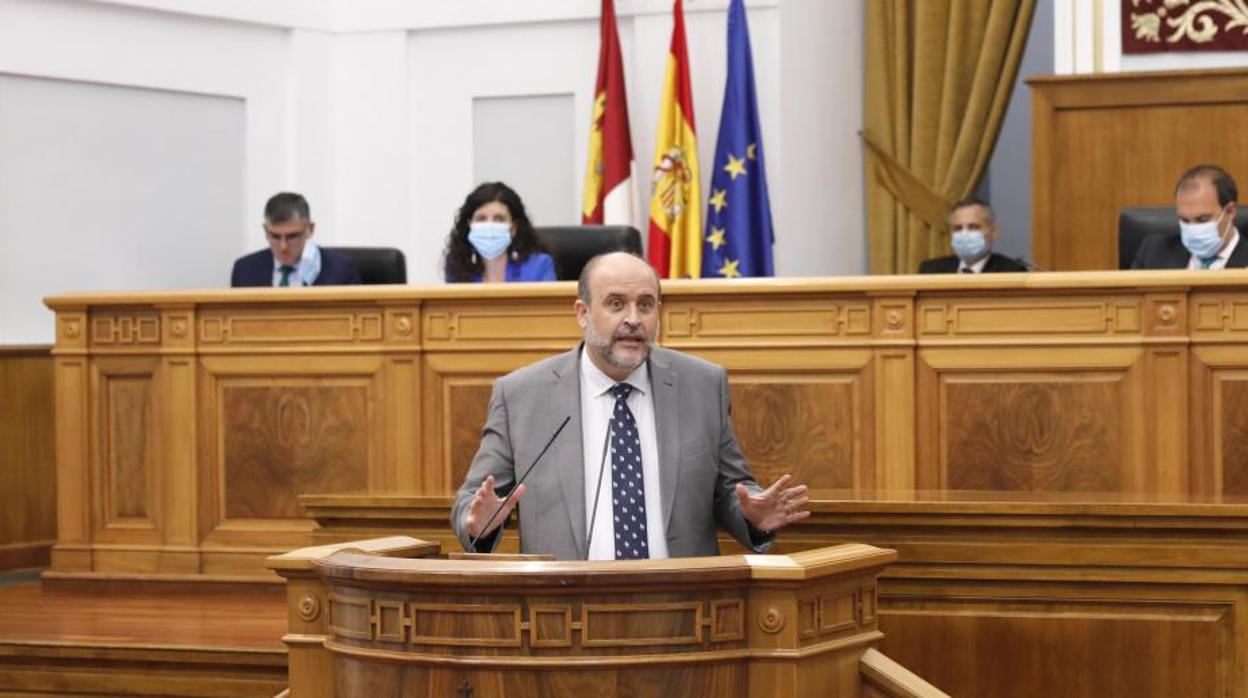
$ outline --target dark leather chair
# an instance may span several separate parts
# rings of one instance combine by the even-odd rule
[[[363,284],[407,284],[405,256],[402,251],[395,248],[379,247],[326,247],[325,249],[348,256],[356,263]]]
[[[640,255],[642,251],[640,232],[635,227],[620,225],[582,225],[578,226],[556,226],[535,228],[536,234],[546,251],[552,255],[558,280],[576,280],[587,262],[596,255],[612,251],[628,251]]]
[[[1130,269],[1137,251],[1147,236],[1154,234],[1178,234],[1179,228],[1175,207],[1126,207],[1120,211],[1118,227],[1118,245],[1119,269]],[[1241,234],[1248,237],[1248,208],[1239,207],[1237,211],[1235,223]]]

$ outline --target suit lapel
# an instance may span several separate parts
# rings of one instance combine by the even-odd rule
[[[571,413],[571,419],[564,431],[552,446],[546,458],[552,461],[558,470],[558,478],[577,551],[583,553],[585,546],[586,527],[583,434],[581,414],[579,359],[580,347],[564,356],[552,369],[547,406],[568,405]],[[559,419],[550,426],[553,431],[564,416],[557,415]]]
[[[1227,261],[1226,268],[1239,268],[1248,267],[1248,241],[1242,233],[1241,233],[1235,247]]]
[[[654,406],[659,457],[660,479],[660,491],[662,498],[664,527],[669,529],[679,478],[680,458],[680,401],[678,375],[671,369],[670,357],[663,355],[661,348],[652,350],[650,361],[651,371],[651,386],[654,393],[653,402]]]

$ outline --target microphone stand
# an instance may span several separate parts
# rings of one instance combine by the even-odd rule
[[[475,551],[477,543],[486,533],[502,511],[506,509],[507,505],[528,476],[543,457],[570,420],[572,415],[569,414],[562,422],[535,459],[522,476],[511,489],[495,511],[477,535],[470,540],[470,549]]]
[[[588,561],[593,537],[596,526],[596,513],[598,506],[601,490],[602,479],[605,471],[605,462],[609,444],[609,439],[612,431],[610,419],[608,422],[607,429],[604,437],[604,441],[593,505],[590,521],[586,544],[586,552],[585,559]]]

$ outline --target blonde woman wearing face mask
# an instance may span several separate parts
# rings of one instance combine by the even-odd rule
[[[445,277],[448,282],[481,282],[552,281],[557,279],[552,258],[543,251],[520,198],[515,191],[501,182],[489,182],[479,186],[469,194],[459,211],[445,251]]]

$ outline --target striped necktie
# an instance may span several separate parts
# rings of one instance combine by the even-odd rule
[[[286,287],[290,286],[290,277],[294,270],[294,267],[289,265],[284,265],[278,268],[282,275],[278,285],[281,287]]]

